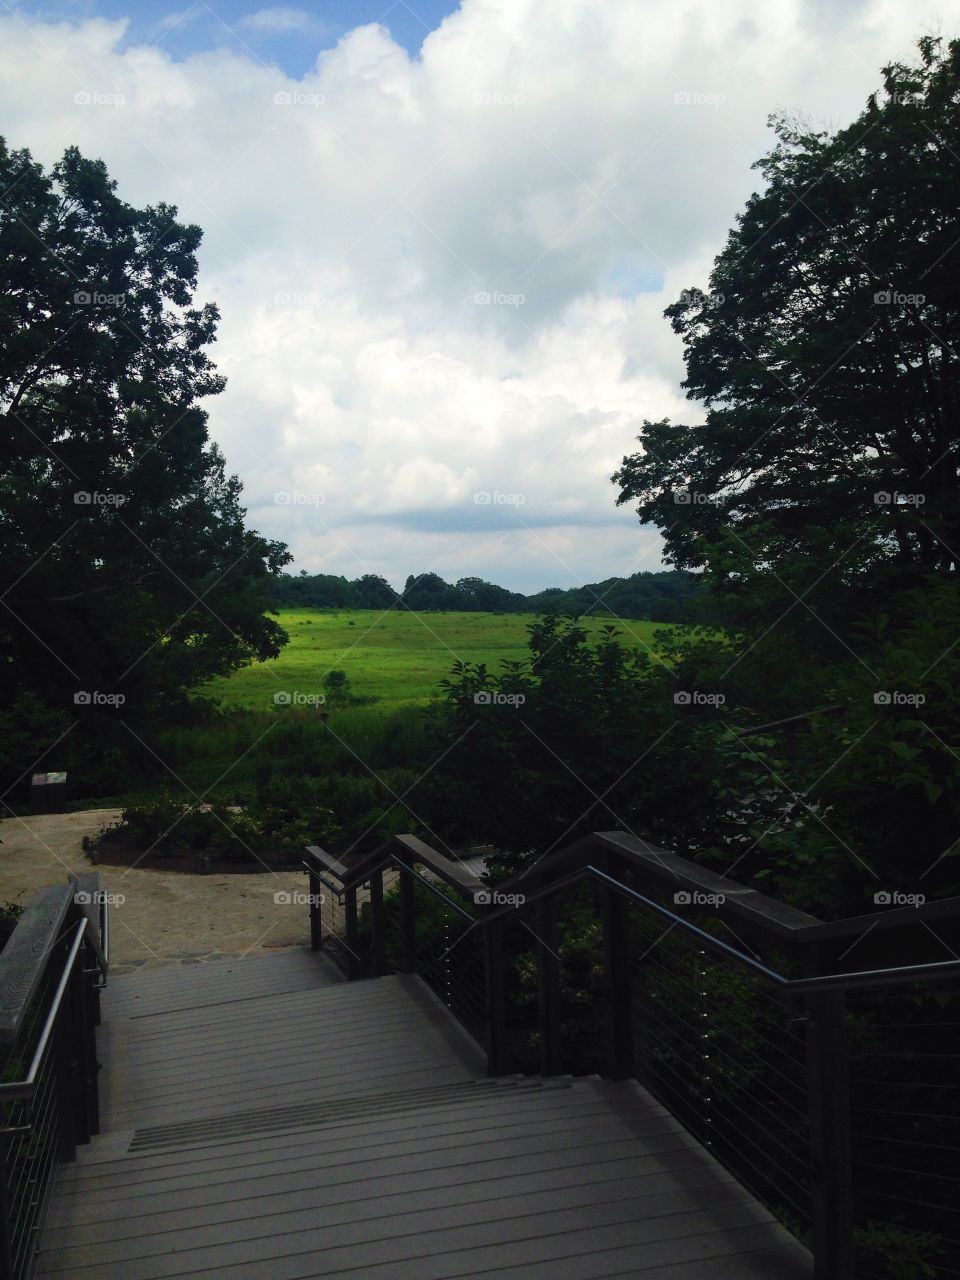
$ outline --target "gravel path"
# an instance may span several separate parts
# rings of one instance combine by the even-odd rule
[[[307,878],[298,872],[200,875],[99,865],[101,889],[117,898],[110,901],[111,970],[118,973],[173,964],[191,964],[220,955],[263,954],[282,948],[308,944],[308,909],[302,902],[276,903],[273,896],[279,892],[306,894]],[[69,870],[90,870],[92,864],[80,845],[84,835],[94,836],[119,816],[119,809],[102,809],[81,812],[5,818],[0,824],[0,901],[25,903],[36,888],[64,881]]]

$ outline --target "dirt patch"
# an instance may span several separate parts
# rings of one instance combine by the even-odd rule
[[[211,873],[198,875],[157,865],[151,867],[97,864],[102,890],[111,895],[111,961],[117,971],[179,963],[194,963],[213,956],[263,952],[308,944],[308,907],[298,899],[307,892],[307,878],[297,870],[260,871],[255,873],[209,869]],[[25,902],[37,888],[64,881],[68,871],[90,870],[93,864],[81,845],[84,837],[94,838],[121,815],[117,808],[71,813],[4,818],[0,824],[0,901]]]

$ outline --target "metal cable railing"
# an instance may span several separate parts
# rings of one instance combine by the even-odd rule
[[[416,886],[418,921],[416,944],[417,972],[438,998],[469,1033],[482,1045],[486,1017],[484,960],[481,934],[469,902],[463,895],[432,889],[421,883]],[[399,899],[395,896],[391,903],[399,910]]]
[[[914,1264],[918,1274],[944,1280],[960,1277],[960,996],[954,991],[919,985],[891,990],[852,991],[849,998],[853,1189],[855,1218],[860,1226],[857,1236],[857,1274],[866,1280],[881,1275],[884,1257],[898,1258],[901,1271]]]
[[[74,1158],[77,1145],[99,1131],[95,1027],[99,1019],[99,992],[105,979],[109,941],[105,898],[99,892],[95,873],[73,878],[73,884],[41,890],[32,898],[0,956],[0,985],[9,994],[0,1017],[0,1280],[18,1280],[32,1273],[56,1163]]]
[[[640,908],[631,908],[631,979],[635,1076],[723,1164],[800,1237],[808,1233],[812,1215],[809,1186],[809,1134],[804,1035],[797,1025],[796,1013],[761,975],[747,973],[731,959],[711,953],[682,929],[665,930],[661,922]]]
[[[935,961],[839,972],[831,954],[846,955],[855,939],[875,935],[882,960],[897,929],[923,928],[924,910],[827,924],[621,833],[599,833],[474,902],[471,881],[455,863],[406,835],[358,867],[348,868],[316,849],[313,853],[344,885],[343,939],[356,938],[356,894],[363,885],[371,898],[364,941],[375,971],[416,973],[487,1051],[489,1073],[598,1073],[637,1080],[814,1252],[816,1280],[960,1280],[960,1087],[956,1071],[960,1055],[960,961]],[[960,926],[960,902],[930,904],[927,914],[940,928]],[[379,906],[375,881],[389,865],[398,879]]]

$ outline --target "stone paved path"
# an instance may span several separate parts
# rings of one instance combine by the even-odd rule
[[[111,970],[115,974],[176,964],[196,964],[215,957],[260,954],[306,943],[308,936],[307,906],[296,903],[274,902],[275,893],[304,894],[307,890],[307,878],[296,871],[200,875],[99,865],[102,890],[117,897],[111,904]],[[119,809],[102,809],[74,813],[11,817],[0,820],[0,902],[25,902],[35,889],[65,879],[68,870],[90,870],[92,863],[82,848],[83,836],[93,836],[119,817]]]

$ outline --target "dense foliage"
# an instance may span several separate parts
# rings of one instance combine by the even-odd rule
[[[666,313],[686,344],[687,394],[706,410],[701,426],[649,421],[616,476],[620,502],[637,501],[641,521],[657,524],[674,565],[701,572],[713,629],[666,636],[656,653],[631,654],[612,631],[594,650],[576,628],[548,621],[533,631],[531,661],[496,672],[458,662],[446,687],[450,734],[468,733],[468,747],[451,752],[434,775],[438,802],[449,793],[449,821],[465,823],[519,862],[540,856],[579,830],[600,825],[626,827],[748,879],[795,904],[832,917],[862,912],[877,891],[917,891],[931,897],[958,891],[960,763],[952,720],[960,689],[957,568],[960,454],[957,284],[960,271],[960,43],[924,39],[917,64],[886,67],[883,90],[850,127],[828,134],[780,118],[774,151],[757,164],[766,183],[739,218],[704,290],[689,289]],[[753,735],[744,731],[799,714],[807,719]]]
[[[3,616],[0,627],[4,747],[20,732],[33,736],[32,748],[4,768],[5,786],[37,756],[40,746],[62,738],[52,768],[84,755],[84,742],[131,741],[118,722],[141,727],[177,704],[185,689],[248,661],[277,655],[285,635],[266,612],[265,582],[288,558],[283,547],[245,528],[239,481],[227,475],[221,453],[208,440],[203,399],[223,389],[206,350],[215,337],[218,314],[214,305],[193,306],[200,228],[179,223],[171,205],[135,209],[119,198],[103,164],[70,148],[50,171],[0,140],[0,279],[0,544],[4,561]]]
[[[352,581],[337,575],[309,574],[304,570],[297,575],[280,574],[271,585],[271,601],[278,607],[352,608],[356,609],[399,608],[428,611],[574,614],[578,616],[603,615],[674,623],[691,618],[700,595],[698,575],[682,571],[639,572],[626,578],[615,577],[576,588],[550,588],[526,597],[476,577],[462,578],[452,585],[433,573],[408,576],[403,592],[397,593],[384,578],[369,574]]]

